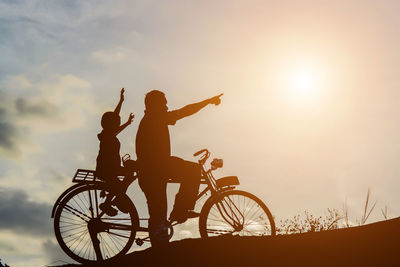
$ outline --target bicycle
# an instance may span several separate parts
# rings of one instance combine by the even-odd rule
[[[140,225],[140,221],[146,221],[146,218],[139,218],[135,205],[126,194],[116,193],[105,182],[100,180],[92,170],[78,169],[72,180],[75,184],[62,193],[54,204],[51,216],[54,220],[54,227],[56,238],[63,251],[73,259],[82,263],[90,263],[118,257],[126,254],[134,242],[139,246],[150,239],[148,235],[143,238],[136,237],[137,232],[148,232],[148,228]],[[197,201],[210,192],[210,196],[205,202],[201,209],[199,220],[199,230],[201,238],[224,235],[257,236],[276,235],[274,220],[268,208],[259,198],[247,192],[234,189],[240,183],[237,176],[227,176],[216,180],[211,172],[222,167],[223,163],[222,159],[214,159],[210,164],[208,171],[205,166],[206,162],[210,156],[210,152],[206,148],[194,153],[194,156],[201,156],[197,163],[201,166],[202,174],[201,184],[207,186],[197,195]],[[115,199],[118,194],[119,201],[124,201],[128,209],[123,212],[115,205],[118,211],[117,215],[109,216],[99,209],[99,205],[108,197]],[[174,225],[169,225],[169,238],[172,238]],[[170,179],[168,183],[175,183],[180,182]]]

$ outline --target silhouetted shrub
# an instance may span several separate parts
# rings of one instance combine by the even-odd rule
[[[304,210],[304,217],[299,214],[289,219],[284,220],[280,220],[280,224],[277,227],[277,234],[290,234],[310,232],[316,232],[337,229],[339,228],[339,221],[344,217],[335,209],[331,209],[327,208],[328,214],[324,217],[322,216],[316,217],[309,212]]]

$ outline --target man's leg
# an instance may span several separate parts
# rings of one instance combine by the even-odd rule
[[[149,230],[152,246],[157,246],[162,245],[168,243],[169,239],[167,238],[168,234],[168,229],[165,227],[167,219],[167,202],[166,187],[167,185],[165,180],[158,177],[142,177],[142,175],[139,179],[139,184],[146,197],[148,206],[149,216],[150,216],[149,223]]]
[[[179,179],[181,184],[178,192],[175,198],[175,202],[174,206],[173,213],[179,214],[183,214],[190,210],[194,210],[196,202],[196,198],[199,190],[201,177],[201,170],[200,166],[196,163],[184,160],[177,157],[171,157],[167,168],[168,172],[168,177],[171,178]]]

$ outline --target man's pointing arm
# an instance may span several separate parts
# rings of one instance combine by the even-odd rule
[[[209,104],[219,105],[221,103],[221,99],[219,98],[224,94],[221,94],[205,100],[204,100],[200,102],[187,105],[180,109],[169,112],[170,116],[173,117],[174,122],[175,121],[181,119],[185,117],[190,116],[196,113],[202,109]]]

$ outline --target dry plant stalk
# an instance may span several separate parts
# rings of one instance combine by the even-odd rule
[[[386,204],[384,209],[381,209],[382,214],[385,220],[388,220],[389,218],[387,207],[387,206]]]
[[[360,223],[358,224],[363,225],[366,223],[366,222],[372,211],[375,207],[377,202],[375,200],[375,202],[370,209],[368,209],[370,196],[370,189],[368,188],[366,200],[364,207],[364,210]]]
[[[342,218],[338,210],[334,209],[327,209],[328,215],[324,217],[321,216],[317,217],[313,216],[310,212],[304,211],[304,219],[299,214],[290,219],[280,220],[280,226],[277,227],[277,232],[280,234],[290,234],[310,232],[315,232],[331,230],[339,228],[339,222]]]

